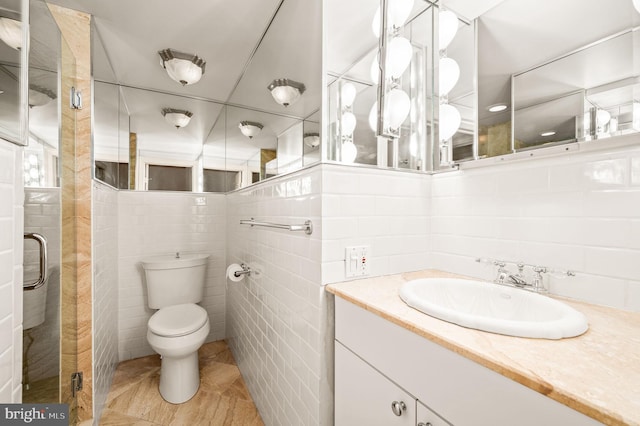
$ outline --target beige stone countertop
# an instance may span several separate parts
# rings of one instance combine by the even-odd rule
[[[560,299],[584,314],[589,322],[589,330],[581,336],[557,340],[523,338],[500,335],[463,327],[431,317],[407,306],[399,297],[399,289],[405,281],[420,278],[461,276],[435,270],[415,272],[364,279],[328,285],[326,290],[336,295],[507,377],[608,425],[640,425],[640,314],[566,299]]]

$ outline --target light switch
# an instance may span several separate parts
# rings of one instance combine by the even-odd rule
[[[369,246],[351,246],[345,248],[345,275],[347,278],[352,277],[368,276],[369,272],[369,261],[368,256],[369,250]]]

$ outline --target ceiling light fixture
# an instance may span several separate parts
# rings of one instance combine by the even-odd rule
[[[249,121],[241,121],[238,126],[243,135],[244,135],[251,139],[259,134],[263,128],[263,126],[261,123]]]
[[[320,140],[319,133],[305,133],[303,137],[304,144],[311,148],[315,148],[319,146],[320,142]]]
[[[554,131],[545,131],[540,134],[540,136],[545,137],[552,136],[556,134],[556,132]]]
[[[288,79],[276,79],[269,84],[268,89],[276,102],[286,107],[296,102],[304,92],[306,88],[304,84]]]
[[[49,103],[51,100],[56,99],[56,94],[49,90],[32,84],[29,88],[29,97],[28,103],[30,108],[43,106]]]
[[[487,108],[489,112],[500,112],[505,110],[508,108],[506,104],[500,103],[499,104],[495,104],[490,106]]]
[[[200,80],[205,71],[206,61],[194,54],[180,52],[170,49],[166,49],[158,52],[161,58],[161,64],[171,78],[184,86],[196,83]]]
[[[22,46],[22,29],[21,22],[16,20],[4,17],[0,17],[0,39],[6,44],[12,48],[16,50],[20,50]]]
[[[191,118],[194,114],[189,111],[169,108],[165,108],[162,110],[162,114],[168,122],[177,128],[185,127],[189,123]]]

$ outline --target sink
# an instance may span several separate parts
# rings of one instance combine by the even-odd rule
[[[466,327],[494,333],[520,337],[558,339],[579,336],[588,330],[586,316],[564,303],[552,298],[517,288],[474,280],[447,278],[426,278],[408,281],[400,288],[400,297],[409,306],[431,316]]]

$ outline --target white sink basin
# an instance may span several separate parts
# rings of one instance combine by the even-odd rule
[[[587,331],[588,325],[585,316],[571,307],[555,299],[520,289],[481,281],[446,278],[430,278],[408,281],[400,288],[400,297],[408,305],[428,315],[466,327],[505,335],[534,338],[558,339],[577,336]]]

